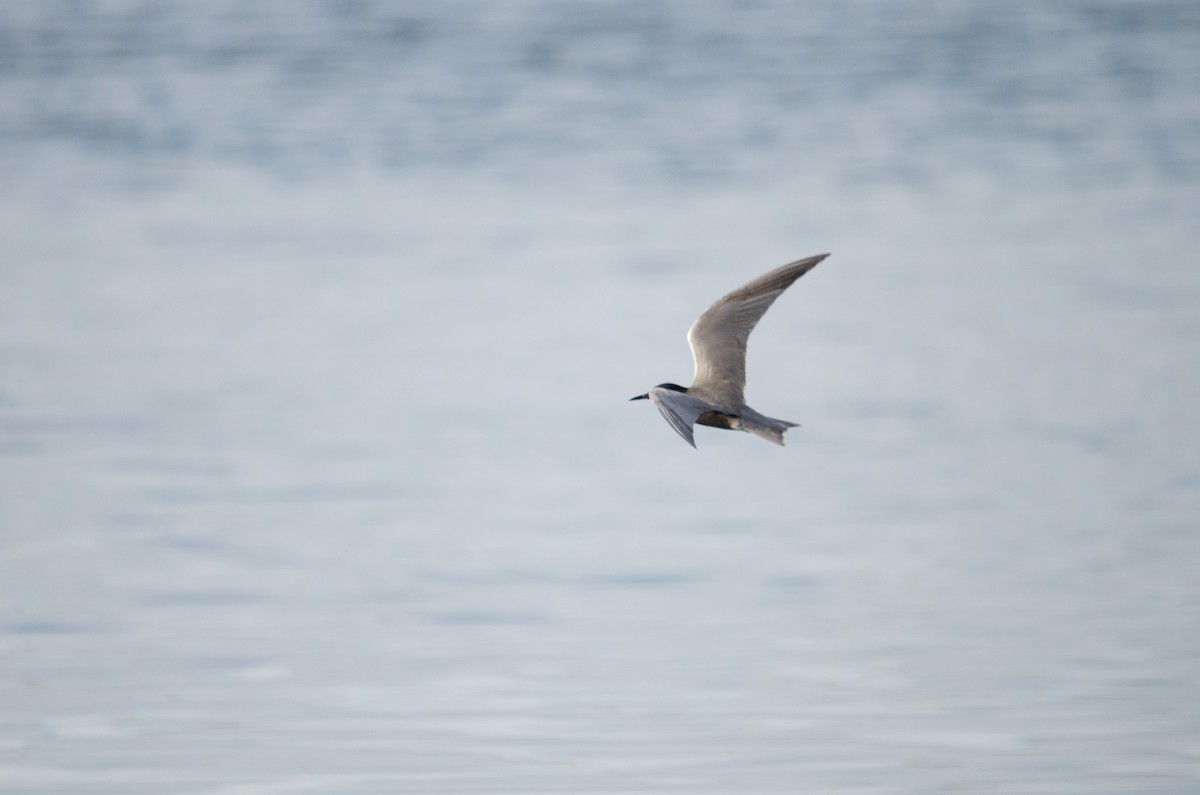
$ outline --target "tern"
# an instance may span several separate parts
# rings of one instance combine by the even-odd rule
[[[819,254],[782,266],[759,277],[719,299],[701,314],[688,331],[687,337],[693,354],[695,368],[692,385],[686,388],[673,383],[663,383],[629,400],[649,399],[674,429],[695,449],[694,424],[698,424],[724,429],[746,431],[778,445],[784,446],[783,434],[798,423],[767,417],[746,405],[744,397],[747,340],[754,328],[775,300],[790,286],[829,255]]]

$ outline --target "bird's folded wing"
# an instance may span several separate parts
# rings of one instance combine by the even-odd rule
[[[735,406],[744,403],[746,345],[751,332],[775,300],[795,281],[829,255],[821,254],[785,265],[759,277],[718,300],[702,313],[689,330],[688,337],[695,363],[695,372],[691,389],[720,404]]]
[[[693,427],[700,414],[712,408],[707,403],[684,393],[666,389],[656,388],[649,390],[649,398],[668,422],[691,446],[696,447],[694,439]]]

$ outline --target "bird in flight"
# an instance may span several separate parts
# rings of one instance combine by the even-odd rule
[[[649,399],[673,428],[695,448],[693,425],[698,424],[719,428],[745,431],[782,446],[784,432],[798,424],[765,416],[746,405],[744,397],[746,349],[749,335],[771,305],[788,287],[829,255],[819,254],[782,266],[759,277],[719,299],[701,314],[688,331],[688,340],[693,354],[695,369],[692,385],[686,388],[673,383],[663,383],[629,400]]]

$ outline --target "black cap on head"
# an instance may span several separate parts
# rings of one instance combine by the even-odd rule
[[[659,389],[666,389],[682,393],[687,393],[687,388],[681,386],[673,383],[661,383],[654,388]],[[641,395],[636,396],[629,399],[631,400],[648,399],[650,394],[646,393]]]

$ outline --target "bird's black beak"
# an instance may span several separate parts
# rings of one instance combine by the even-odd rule
[[[630,401],[644,399],[648,399],[648,393],[644,394],[633,397],[629,399]]]

